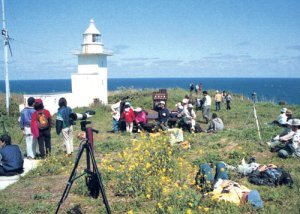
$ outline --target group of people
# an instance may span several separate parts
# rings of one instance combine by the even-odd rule
[[[189,87],[190,93],[191,94],[192,94],[194,90],[197,96],[199,92],[200,94],[202,91],[202,83],[201,83],[194,85],[194,83],[190,83]]]
[[[27,105],[21,112],[20,120],[19,124],[24,136],[26,141],[26,151],[28,159],[35,159],[37,155],[36,150],[38,144],[39,150],[39,158],[45,158],[46,156],[51,154],[51,128],[54,124],[52,117],[50,113],[44,106],[42,99],[36,99],[31,97],[27,99]],[[65,98],[60,98],[58,103],[59,107],[57,113],[56,124],[56,128],[57,134],[62,133],[63,139],[67,154],[70,155],[73,153],[73,133],[72,122],[69,116],[72,112],[71,108],[67,106],[67,102]]]
[[[288,109],[282,107],[280,115],[278,116],[277,120],[274,121],[270,124],[277,125],[284,128],[283,132],[277,135],[269,142],[267,142],[272,152],[278,152],[278,156],[282,158],[293,157],[300,157],[300,119],[292,117],[292,111]]]
[[[157,116],[152,124],[149,124],[147,120],[147,113],[140,106],[134,109],[128,101],[120,100],[116,103],[111,106],[113,121],[113,132],[126,131],[132,134],[134,125],[138,126],[137,127],[137,131],[144,130],[152,125],[153,130],[158,131],[156,130],[160,129],[164,131],[175,126],[189,131],[193,133],[203,131],[200,126],[200,124],[196,122],[196,113],[192,101],[190,101],[187,95],[183,100],[175,105],[176,109],[170,111],[166,106],[165,101],[159,101],[155,106],[154,110],[157,111]],[[210,122],[208,127],[207,132],[216,132],[221,131],[224,127],[223,121],[221,120],[215,112],[210,119],[210,114],[211,98],[206,90],[203,93],[202,105],[202,109],[203,117],[206,123]]]

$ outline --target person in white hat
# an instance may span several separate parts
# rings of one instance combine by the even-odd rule
[[[292,119],[291,119],[286,123],[287,127],[280,135],[278,135],[271,140],[271,142],[267,142],[267,143],[271,149],[271,151],[276,151],[276,149],[272,149],[282,144],[284,145],[287,144],[292,139],[295,133],[292,129]]]
[[[134,110],[135,114],[135,122],[138,128],[138,131],[139,133],[141,129],[143,132],[144,128],[144,127],[147,122],[146,115],[145,111],[142,110],[142,108],[138,107]]]
[[[169,125],[167,124],[169,119],[170,114],[169,110],[165,107],[165,103],[164,101],[160,101],[160,104],[158,112],[158,118],[156,119],[156,123],[155,125],[159,127],[163,130],[164,130],[164,131],[168,129],[167,126]]]
[[[300,119],[292,119],[291,123],[292,129],[295,133],[292,140],[287,144],[286,144],[285,148],[280,150],[278,154],[279,157],[284,158],[291,157],[295,157],[300,158]]]
[[[277,122],[280,124],[278,125],[282,125],[286,124],[287,120],[286,111],[288,110],[286,108],[282,108],[281,111],[280,115],[278,117]]]
[[[177,116],[182,118],[181,119],[179,122],[183,129],[187,129],[191,132],[194,132],[195,130],[196,118],[196,114],[193,109],[193,105],[192,104],[188,104],[186,109],[182,109],[184,110]]]

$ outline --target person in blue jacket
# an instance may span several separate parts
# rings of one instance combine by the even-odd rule
[[[20,150],[19,146],[11,144],[11,138],[9,135],[5,134],[0,136],[0,176],[11,176],[15,175],[20,174],[23,172],[23,164],[24,162],[21,150]]]

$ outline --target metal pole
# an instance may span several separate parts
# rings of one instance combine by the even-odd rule
[[[8,35],[6,29],[5,17],[4,6],[4,0],[2,0],[2,21],[3,25],[2,34],[4,38],[4,61],[5,73],[5,77],[6,101],[6,110],[8,116],[9,114],[9,108],[10,90],[9,84],[8,69],[8,44],[9,46]]]
[[[261,137],[259,124],[256,111],[255,105],[253,106],[254,114],[254,115],[256,122],[258,133],[259,138],[260,140],[260,144],[262,144],[262,138]]]

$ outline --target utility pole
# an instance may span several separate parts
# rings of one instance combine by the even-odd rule
[[[4,44],[4,59],[5,77],[5,81],[6,99],[6,109],[7,115],[9,115],[10,97],[9,76],[8,78],[8,54],[9,42],[9,38],[8,33],[6,29],[6,24],[4,8],[4,0],[2,0],[2,20],[3,26],[2,33]]]

